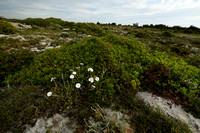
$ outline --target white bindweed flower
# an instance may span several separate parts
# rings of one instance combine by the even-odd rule
[[[72,75],[76,75],[76,72],[74,71],[73,70]]]
[[[82,87],[81,86],[81,84],[80,83],[76,83],[75,87],[78,88]]]
[[[74,75],[70,75],[70,78],[73,79],[74,77]]]
[[[76,69],[80,69],[80,67],[76,67]]]
[[[92,84],[94,82],[94,78],[92,77],[87,80],[90,81]]]
[[[79,64],[83,66],[84,64],[85,63],[81,63]]]
[[[47,95],[49,98],[52,94],[52,92],[48,92]]]
[[[92,68],[88,68],[88,72],[93,72],[93,69]]]
[[[92,87],[92,88],[96,88],[93,84]]]
[[[99,81],[99,77],[96,77],[95,80],[98,81]]]
[[[55,80],[57,78],[53,77],[51,78],[51,82]]]

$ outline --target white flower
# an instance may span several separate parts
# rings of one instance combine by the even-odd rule
[[[88,68],[89,73],[90,72],[93,72],[93,69],[92,68]]]
[[[90,81],[92,84],[94,82],[94,78],[92,77],[87,80]]]
[[[93,84],[92,87],[92,88],[96,88]]]
[[[99,81],[99,77],[96,77],[95,80],[98,81]]]
[[[79,64],[83,66],[84,64],[85,63],[81,63]]]
[[[74,75],[70,75],[70,78],[73,79],[74,77]]]
[[[81,84],[80,83],[76,83],[75,87],[78,88],[82,87],[81,86]]]
[[[51,82],[55,80],[57,78],[53,77],[51,78]]]
[[[76,67],[76,69],[80,69],[80,67]]]
[[[76,75],[76,72],[74,71],[73,70],[72,75]]]
[[[52,92],[48,92],[47,95],[49,98],[52,94]]]

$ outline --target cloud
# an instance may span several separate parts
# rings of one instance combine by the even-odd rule
[[[58,17],[66,20],[78,22],[76,21],[83,21],[98,22],[96,21],[105,22],[133,23],[134,20],[140,23],[152,23],[163,22],[180,22],[180,20],[184,20],[188,22],[197,24],[197,21],[200,21],[198,12],[200,12],[200,0],[133,0],[83,0],[48,0],[5,0],[0,2],[0,14],[6,17],[18,18],[37,17]],[[190,19],[195,21],[193,23]]]

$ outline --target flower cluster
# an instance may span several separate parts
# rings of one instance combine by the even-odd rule
[[[91,77],[87,80],[90,81],[92,84],[94,81],[94,80],[98,82],[99,81],[99,77],[94,77],[96,78]]]
[[[99,81],[99,77],[95,76],[97,77],[91,77],[87,80],[91,83],[95,83],[93,82],[96,81],[98,82]],[[81,88],[81,84],[80,83],[76,83],[75,87],[77,88]],[[88,72],[93,72],[94,71],[93,68],[88,68]],[[70,74],[70,78],[73,79],[74,77],[73,73],[76,74],[76,72],[73,72],[71,76]],[[92,88],[96,88],[93,84],[92,87]],[[71,78],[72,75],[73,78]],[[80,64],[81,64],[81,63],[80,62]]]
[[[70,79],[73,79],[74,77],[77,73],[76,73],[74,70],[70,76]]]
[[[91,83],[95,83],[93,82],[96,81],[98,82],[100,78],[96,76],[95,77],[91,77],[87,80]],[[70,79],[74,79],[74,78],[77,73],[75,71],[71,70],[69,70],[73,72],[72,73],[70,76]],[[76,83],[75,86],[77,88],[81,88],[81,83]],[[94,72],[93,68],[88,68],[88,70],[87,68],[88,72]],[[76,67],[76,68],[80,69],[80,65],[81,66],[85,65],[82,63],[81,62],[79,67]],[[92,87],[92,88],[96,88],[93,84]]]
[[[75,76],[76,78],[79,82],[77,82],[75,83],[75,88],[81,89],[82,87],[83,86],[84,88],[84,85],[81,84],[84,83],[83,80],[80,80],[78,75],[77,72],[71,69],[69,70],[72,72],[70,76],[68,77],[72,80],[74,80]],[[91,83],[94,83],[96,81],[97,83],[100,79],[99,77],[95,76],[91,76],[91,73],[90,74],[90,78],[87,80]],[[55,84],[56,86],[57,87],[58,87],[55,81],[55,79],[57,78],[53,77],[51,79],[51,83],[53,80]],[[76,69],[80,69],[82,65],[83,66],[85,64],[81,63],[80,62],[80,66],[76,67]],[[88,71],[89,72],[94,72],[93,68],[89,68],[87,69]],[[90,83],[90,87],[93,89],[97,87],[93,84],[91,85]],[[48,92],[47,95],[48,97],[52,96],[52,92]],[[64,87],[65,87],[65,82],[63,76],[64,75],[62,75]],[[70,88],[74,86],[74,85],[69,85],[68,88]],[[72,84],[74,83],[73,81]]]
[[[93,69],[92,68],[88,68],[88,72],[93,72]]]

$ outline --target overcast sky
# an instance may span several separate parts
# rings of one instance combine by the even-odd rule
[[[139,23],[139,25],[148,24],[164,24],[170,26],[178,25],[183,26],[188,26],[192,25],[200,27],[200,0],[0,0],[0,16],[8,18],[16,18],[20,19],[40,17],[41,18],[53,17],[60,18],[67,21],[82,22],[91,22],[110,23],[115,22],[118,24],[128,24]]]

